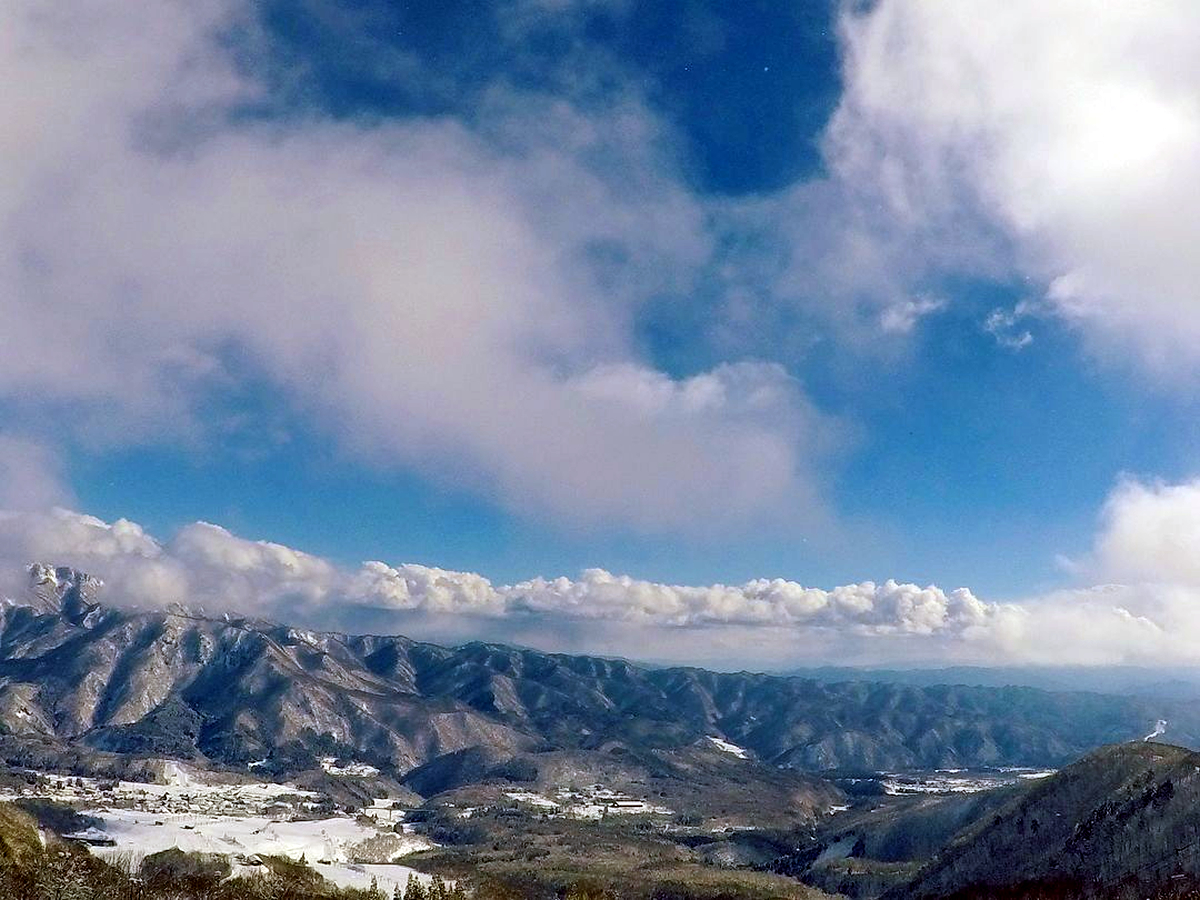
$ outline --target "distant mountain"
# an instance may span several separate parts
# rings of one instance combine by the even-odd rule
[[[211,618],[181,610],[141,612],[102,605],[100,582],[68,569],[33,566],[28,593],[0,608],[0,753],[11,759],[57,746],[144,755],[203,757],[228,765],[263,764],[267,771],[293,771],[313,766],[317,756],[332,755],[366,761],[396,776],[468,747],[483,750],[428,770],[430,781],[462,782],[463,772],[493,770],[503,759],[555,750],[685,748],[715,737],[743,749],[757,763],[807,770],[1061,765],[1099,745],[1141,737],[1163,718],[1173,740],[1200,743],[1200,714],[1187,703],[1009,687],[920,686],[859,682],[827,683],[805,678],[639,666],[628,662],[475,643],[449,648],[398,637],[319,633],[246,618]]]
[[[1086,666],[1013,666],[999,667],[961,666],[899,669],[889,668],[822,666],[792,669],[788,674],[825,682],[866,681],[924,686],[945,685],[985,686],[989,687],[1022,686],[1054,691],[1092,691],[1102,693],[1182,699],[1200,699],[1200,669],[1192,667]]]
[[[1001,896],[1009,898],[1058,897],[1134,897],[1195,896],[1200,884],[1200,755],[1187,749],[1154,743],[1135,743],[1103,748],[1033,786],[961,834],[912,883],[888,892],[888,899]]]

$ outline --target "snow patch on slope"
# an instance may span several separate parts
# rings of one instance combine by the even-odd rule
[[[743,748],[721,738],[713,736],[708,736],[707,740],[711,742],[716,748],[722,751],[733,755],[741,759],[749,759],[749,752]]]
[[[1164,719],[1159,719],[1156,723],[1153,731],[1144,737],[1142,741],[1146,742],[1150,741],[1166,733],[1168,722]]]

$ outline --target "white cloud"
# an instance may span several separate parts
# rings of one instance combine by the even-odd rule
[[[600,569],[585,570],[578,579],[536,579],[501,589],[511,609],[583,618],[646,621],[660,626],[683,627],[726,625],[831,628],[876,635],[957,633],[985,622],[992,610],[963,588],[949,594],[936,587],[923,588],[890,580],[880,585],[870,582],[823,590],[780,579],[761,579],[734,586],[716,585],[697,587],[661,584],[615,575]]]
[[[1182,584],[1200,588],[1200,480],[1171,484],[1126,478],[1119,483],[1106,501],[1091,557],[1083,566],[1084,571],[1094,577],[1115,581]]]
[[[907,229],[922,239],[909,249],[918,256],[952,244],[954,231],[998,236],[991,255],[1001,268],[1008,262],[1044,286],[1051,308],[1106,344],[1118,345],[1163,370],[1197,362],[1200,333],[1199,271],[1194,247],[1200,239],[1200,211],[1182,199],[1200,192],[1200,8],[1186,0],[1118,0],[1098,5],[1087,0],[1017,0],[1000,5],[974,0],[949,4],[935,0],[885,0],[842,15],[845,93],[826,137],[827,155],[839,177],[865,198],[862,209],[884,209],[875,227]]]
[[[857,639],[876,642],[889,637],[956,641],[989,624],[1002,608],[981,601],[964,588],[951,592],[892,581],[849,585],[827,591],[780,579],[759,579],[739,585],[684,586],[648,582],[591,568],[576,578],[538,578],[512,585],[495,585],[481,575],[410,564],[394,566],[372,560],[351,571],[282,544],[244,539],[210,523],[193,523],[163,543],[127,519],[109,522],[59,508],[46,512],[0,514],[0,543],[8,593],[19,594],[24,569],[32,561],[73,566],[103,579],[107,603],[154,609],[179,604],[213,613],[233,612],[321,627],[352,627],[364,618],[419,633],[444,627],[446,618],[454,619],[456,635],[521,638],[545,647],[560,648],[581,630],[588,633],[581,648],[611,651],[619,640],[628,642],[622,652],[709,659],[703,640],[722,647],[732,633],[779,634],[790,652],[797,639],[820,637],[825,643]],[[672,645],[652,648],[654,640]]]
[[[0,542],[7,567],[16,570],[33,561],[77,567],[104,579],[115,602],[138,606],[201,605],[210,609],[278,616],[288,613],[336,615],[338,604],[353,604],[385,610],[465,614],[483,617],[522,615],[646,622],[671,629],[719,625],[843,627],[867,634],[931,634],[960,631],[985,623],[992,609],[964,589],[952,592],[891,581],[850,585],[827,591],[780,579],[759,579],[740,585],[694,587],[647,582],[590,568],[576,580],[538,578],[512,585],[494,585],[481,575],[410,564],[395,566],[373,560],[350,572],[326,560],[276,543],[242,538],[216,525],[199,522],[184,527],[168,541],[160,542],[135,523],[122,519],[112,523],[61,508],[47,512],[0,514]]]
[[[1021,602],[1021,615],[1008,623],[1010,630],[998,644],[1003,653],[1051,664],[1060,662],[1200,665],[1200,481],[1170,484],[1125,478],[1116,485],[1104,504],[1091,551],[1082,559],[1064,560],[1075,579],[1093,585],[1061,590]]]
[[[109,441],[180,440],[201,431],[196,402],[235,383],[242,369],[262,374],[273,390],[356,451],[388,465],[407,465],[497,497],[523,513],[660,530],[722,527],[776,511],[819,506],[814,472],[833,426],[778,367],[746,362],[675,381],[639,360],[629,323],[636,304],[664,289],[679,289],[712,248],[704,211],[658,157],[658,124],[634,98],[586,116],[562,102],[493,90],[483,101],[477,129],[439,118],[367,125],[306,118],[234,124],[228,112],[260,88],[231,67],[215,36],[246,11],[233,3],[163,0],[115,8],[74,0],[47,14],[39,3],[21,1],[10,6],[0,46],[0,81],[23,86],[0,99],[0,397],[73,411],[63,424]]]
[[[1000,346],[1015,351],[1021,350],[1033,342],[1033,336],[1030,330],[1019,326],[1021,319],[1029,313],[1024,304],[1017,304],[1013,309],[996,308],[992,310],[985,319],[983,325],[985,331],[992,335]]]
[[[360,604],[392,610],[426,610],[442,613],[464,613],[488,616],[503,614],[505,605],[503,597],[484,576],[412,564],[393,567],[378,561],[364,562],[358,573],[351,575],[345,589],[346,598]]]
[[[591,568],[576,578],[536,578],[513,585],[496,585],[481,575],[410,564],[395,566],[372,560],[353,570],[279,544],[244,539],[212,524],[194,523],[162,542],[125,519],[111,523],[62,509],[51,512],[0,514],[0,586],[11,596],[20,596],[29,562],[73,566],[103,579],[105,603],[153,609],[179,604],[213,614],[231,612],[311,627],[404,634],[441,640],[491,638],[551,649],[616,654],[657,660],[771,668],[821,660],[841,662],[1075,660],[1122,653],[1141,659],[1147,647],[1120,642],[1129,633],[1128,616],[1145,615],[1145,622],[1179,620],[1178,610],[1170,603],[1139,613],[1135,597],[1102,598],[1064,604],[1057,599],[1027,607],[982,601],[965,588],[952,591],[895,582],[850,584],[825,591],[782,579],[758,579],[738,585],[685,586],[650,582]],[[1046,628],[1085,627],[1095,634],[1068,650],[1048,638]],[[1179,647],[1166,630],[1146,627],[1149,648]],[[1115,615],[1116,607],[1134,611]]]
[[[922,297],[904,300],[885,307],[880,317],[880,327],[886,333],[895,333],[906,334],[912,331],[921,318],[941,310],[947,305],[944,300],[939,298]]]
[[[404,634],[438,640],[494,639],[554,650],[612,654],[664,661],[775,669],[811,663],[1136,664],[1200,664],[1200,574],[1185,548],[1200,546],[1200,486],[1146,486],[1131,482],[1119,486],[1107,508],[1090,571],[1128,578],[1130,582],[1065,589],[1009,603],[983,600],[965,588],[950,590],[886,580],[822,589],[783,579],[755,579],[741,584],[681,585],[652,582],[595,568],[576,577],[536,578],[510,585],[495,584],[482,575],[419,565],[370,561],[351,569],[277,543],[244,539],[216,525],[194,522],[163,542],[126,519],[110,523],[71,511],[0,514],[0,587],[12,597],[21,592],[28,562],[76,566],[105,580],[104,602],[151,609],[178,604],[212,613],[231,612],[315,628]]]
[[[62,464],[56,452],[41,442],[0,433],[0,509],[42,509],[68,500],[71,494],[62,477]]]
[[[990,635],[992,659],[1052,665],[1076,664],[1093,665],[1135,664],[1145,666],[1195,665],[1200,662],[1200,590],[1193,586],[1160,584],[1109,584],[1057,591],[1027,600],[1013,607],[1014,612]]]

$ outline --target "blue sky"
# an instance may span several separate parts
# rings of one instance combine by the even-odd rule
[[[844,462],[831,475],[833,494],[844,513],[865,523],[870,535],[851,547],[808,546],[807,535],[790,529],[700,541],[541,522],[399,467],[370,466],[341,458],[326,436],[288,420],[286,445],[251,461],[218,445],[195,453],[171,448],[83,456],[73,485],[85,508],[107,517],[128,516],[165,532],[199,517],[351,562],[373,556],[473,569],[505,581],[599,565],[664,581],[740,580],[765,573],[826,585],[892,574],[917,581],[980,585],[1006,596],[1055,579],[1054,552],[1075,551],[1087,539],[1100,503],[1122,471],[1172,476],[1189,473],[1179,453],[1195,446],[1195,434],[1178,433],[1188,411],[1086,358],[1073,335],[1052,323],[1037,323],[1035,341],[1018,353],[1001,346],[981,326],[989,310],[1018,302],[1027,290],[1023,283],[968,282],[954,285],[955,310],[931,317],[897,354],[828,365],[834,338],[807,333],[800,348],[772,329],[743,335],[741,352],[788,365],[823,406],[845,416],[858,432]],[[724,196],[774,192],[821,172],[818,143],[840,95],[834,7],[827,3],[641,3],[615,13],[601,4],[559,22],[550,17],[516,49],[501,38],[503,8],[494,4],[313,3],[263,5],[266,39],[249,63],[277,72],[269,115],[329,115],[354,118],[476,113],[480,93],[504,79],[548,91],[572,92],[571,55],[611,72],[615,83],[594,89],[600,94],[637,84],[655,113],[669,123],[681,174],[696,193]],[[723,361],[706,330],[704,300],[670,296],[656,299],[636,327],[650,359],[679,377]],[[409,54],[436,73],[436,88],[399,76],[391,57]],[[267,384],[249,402],[269,408],[278,399]]]
[[[659,583],[698,585],[778,578],[822,588],[888,579],[969,590],[993,603],[1085,588],[1126,571],[1107,541],[1120,532],[1124,484],[1161,493],[1197,475],[1196,283],[1182,258],[1197,224],[1173,206],[1197,173],[1195,111],[1178,21],[1188,10],[1168,3],[1152,13],[1123,3],[1095,22],[1072,0],[994,12],[994,45],[976,39],[971,11],[936,4],[594,0],[208,2],[188,11],[161,0],[142,35],[132,13],[21,20],[30,53],[3,62],[31,88],[9,111],[14,128],[0,307],[0,436],[9,442],[4,505],[41,511],[53,502],[110,521],[129,518],[165,544],[196,520],[313,553],[349,570],[368,559],[477,572],[499,585],[597,568]],[[1128,50],[1126,35],[1160,41],[1161,59]],[[55,38],[83,49],[56,56]]]
[[[1103,500],[1123,471],[1170,479],[1191,474],[1189,452],[1197,443],[1194,409],[1168,394],[1150,391],[1085,359],[1071,334],[1043,323],[1033,344],[1018,353],[999,348],[974,319],[946,316],[930,323],[908,358],[850,384],[807,382],[854,418],[860,429],[854,449],[837,472],[833,489],[845,517],[859,521],[864,535],[849,546],[808,546],[807,536],[782,528],[780,534],[684,539],[557,523],[517,515],[476,494],[413,473],[345,458],[333,441],[295,421],[287,423],[285,444],[271,448],[208,445],[203,449],[141,448],[80,455],[70,468],[80,506],[106,519],[127,516],[163,534],[195,519],[218,522],[243,535],[262,536],[351,563],[367,558],[415,561],[482,572],[499,581],[516,581],[536,573],[572,573],[594,564],[656,580],[684,582],[739,581],[766,574],[828,585],[893,574],[913,581],[970,585],[1004,597],[1063,581],[1055,554],[1079,554],[1089,542]],[[938,360],[933,369],[917,364],[921,358]]]

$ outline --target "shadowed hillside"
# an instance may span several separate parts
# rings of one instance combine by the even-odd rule
[[[1174,746],[1141,742],[1102,748],[1024,792],[959,836],[909,886],[889,892],[888,898],[1092,896],[1116,897],[1181,896],[1200,886],[1200,754]]]

